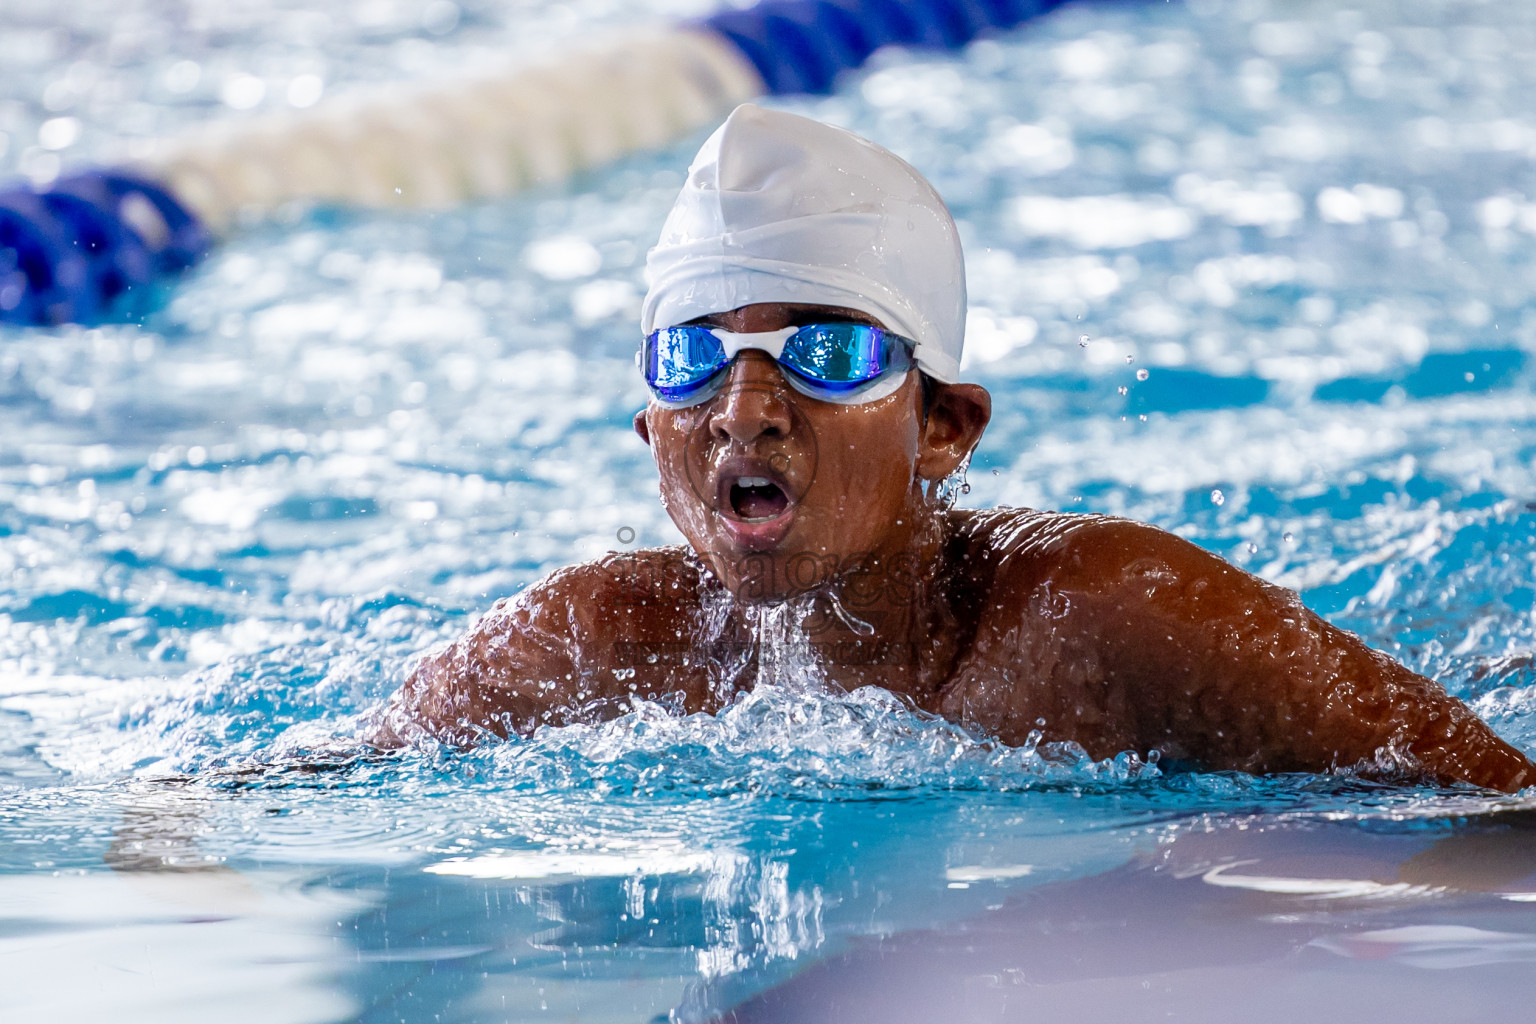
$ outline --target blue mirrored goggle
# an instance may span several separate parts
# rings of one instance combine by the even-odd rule
[[[894,392],[912,365],[912,342],[885,329],[857,323],[808,324],[772,332],[741,334],[697,324],[658,329],[647,337],[640,359],[645,378],[657,402],[676,409],[704,402],[720,391],[735,355],[748,347],[764,351],[777,360],[789,385],[811,398],[843,404],[870,402]]]

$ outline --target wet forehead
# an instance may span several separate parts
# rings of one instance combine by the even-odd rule
[[[779,330],[785,327],[821,322],[846,322],[861,323],[884,328],[884,324],[869,314],[847,307],[813,304],[777,303],[756,303],[725,312],[714,313],[694,319],[691,323],[718,327],[738,333],[756,333]]]

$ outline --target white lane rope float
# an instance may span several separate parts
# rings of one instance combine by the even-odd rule
[[[660,147],[716,123],[739,103],[764,95],[830,92],[840,73],[858,67],[878,48],[890,44],[955,50],[984,33],[1008,30],[1053,11],[1066,0],[763,0],[750,8],[725,10],[700,21],[637,32],[500,73],[420,85],[400,85],[327,101],[308,110],[204,126],[184,135],[147,144],[119,166],[70,171],[51,183],[0,185],[0,324],[98,323],[131,316],[155,294],[155,286],[197,262],[221,236],[247,220],[295,201],[370,206],[446,207],[550,183],[634,151]]]

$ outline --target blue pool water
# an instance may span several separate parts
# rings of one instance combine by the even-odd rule
[[[697,138],[513,200],[428,215],[293,209],[241,231],[139,325],[0,330],[0,1010],[5,1019],[298,1022],[771,1020],[1480,1019],[1526,1013],[1536,941],[1536,840],[1529,799],[1315,776],[1165,775],[1129,756],[1096,764],[1061,750],[1011,750],[900,709],[878,692],[761,691],[717,717],[677,718],[664,706],[463,754],[423,747],[379,757],[359,747],[360,721],[403,681],[415,656],[551,568],[619,547],[676,541],[629,418],[644,398],[631,364],[643,255],[681,181]],[[1302,594],[1311,607],[1463,696],[1510,741],[1536,754],[1536,172],[1536,9],[1471,2],[1195,2],[1076,7],[954,59],[888,52],[831,98],[791,104],[886,143],[934,179],[964,226],[972,306],[969,373],[994,391],[996,418],[971,468],[967,502],[1106,511],[1157,523]],[[37,174],[212,118],[280,109],[295,97],[442,75],[631,22],[697,13],[689,3],[284,2],[207,5],[76,0],[9,6],[0,33],[0,172]]]

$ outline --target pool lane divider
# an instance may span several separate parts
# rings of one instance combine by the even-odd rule
[[[984,33],[1009,30],[1060,7],[1065,0],[765,0],[667,29],[640,31],[506,72],[426,86],[388,88],[328,101],[310,110],[199,127],[186,135],[146,145],[120,167],[73,172],[42,187],[20,182],[0,189],[0,324],[100,323],[129,315],[157,285],[197,262],[220,236],[242,221],[295,201],[367,206],[445,207],[557,181],[634,151],[659,147],[718,122],[735,105],[760,96],[830,92],[841,73],[859,67],[876,49],[892,45],[955,51]]]
[[[87,170],[59,178],[42,191],[23,186],[0,191],[0,322],[43,324],[99,322],[126,306],[129,294],[137,290],[141,296],[158,281],[165,280],[196,263],[210,249],[213,239],[204,223],[156,181],[124,171]]]

